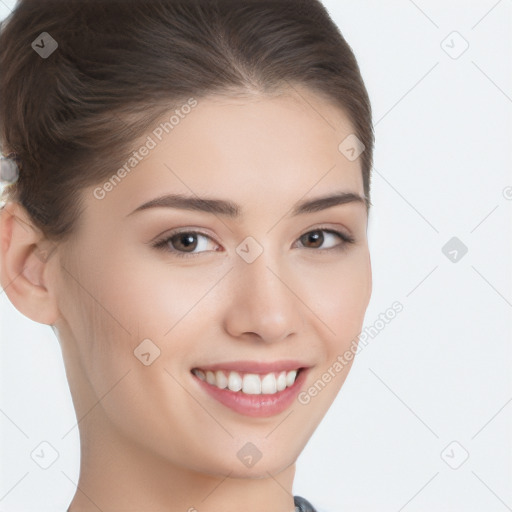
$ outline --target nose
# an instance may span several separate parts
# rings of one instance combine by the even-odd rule
[[[240,259],[231,273],[230,284],[228,292],[231,300],[227,301],[224,319],[224,327],[230,336],[239,339],[252,339],[269,343],[273,343],[283,340],[292,334],[299,333],[304,321],[304,306],[294,290],[294,283],[296,279],[289,267],[279,266],[276,262],[276,258],[272,258],[264,251],[254,262],[248,263]]]

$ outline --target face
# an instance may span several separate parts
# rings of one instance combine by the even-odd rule
[[[342,193],[364,196],[360,159],[350,161],[337,147],[354,130],[345,114],[305,89],[296,89],[277,96],[257,96],[247,99],[213,96],[198,100],[197,105],[159,140],[153,131],[147,132],[155,144],[133,169],[101,196],[97,185],[83,191],[84,212],[74,238],[59,248],[55,270],[56,294],[60,316],[55,326],[59,334],[78,418],[85,415],[90,438],[107,430],[174,465],[206,473],[258,478],[282,470],[294,462],[336,396],[353,362],[342,354],[354,349],[371,293],[371,271],[367,237],[367,211],[363,201],[304,203]],[[138,209],[141,205],[166,195],[184,196],[166,204]],[[200,202],[199,198],[223,202]]]

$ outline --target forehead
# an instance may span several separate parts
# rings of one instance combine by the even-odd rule
[[[102,209],[114,209],[122,215],[127,215],[142,203],[166,193],[181,193],[199,197],[212,196],[230,199],[242,205],[244,209],[261,208],[263,204],[294,202],[309,193],[313,196],[342,189],[363,195],[363,184],[359,159],[351,161],[339,150],[340,143],[355,131],[349,119],[343,111],[309,90],[295,87],[274,95],[255,94],[244,96],[211,96],[197,100],[196,106],[180,116],[177,123],[169,124],[172,111],[163,116],[139,141],[141,145],[151,139],[151,148],[123,178],[111,188],[103,201],[91,201],[100,215]]]

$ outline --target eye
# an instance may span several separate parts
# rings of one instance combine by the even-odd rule
[[[195,231],[184,231],[180,232],[174,233],[152,244],[154,248],[165,250],[174,254],[179,257],[185,257],[202,252],[207,252],[208,245],[208,241],[212,241],[211,237],[203,233]]]
[[[196,231],[188,231],[172,232],[171,234],[153,243],[152,246],[158,249],[163,250],[179,257],[190,257],[203,252],[211,252],[208,250],[209,242],[215,243],[209,235]],[[321,251],[345,249],[347,245],[355,242],[354,238],[344,233],[335,230],[319,228],[308,232],[299,237],[298,241],[307,249],[320,249]],[[214,252],[220,249],[213,249]]]
[[[302,235],[299,239],[300,243],[304,245],[306,248],[315,249],[321,248],[322,250],[337,249],[343,249],[347,245],[355,242],[354,238],[341,232],[330,229],[323,229],[319,228],[308,232]]]

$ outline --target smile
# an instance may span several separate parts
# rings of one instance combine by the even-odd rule
[[[272,395],[284,390],[294,384],[300,369],[262,374],[223,370],[212,371],[195,368],[191,372],[201,380],[220,389],[227,389],[231,391],[251,395],[268,394]]]
[[[227,362],[193,368],[190,373],[199,390],[205,397],[213,400],[241,415],[253,417],[270,417],[285,412],[293,403],[301,389],[311,368],[302,362],[296,361],[277,361],[270,363],[250,361],[238,361],[236,362]]]

